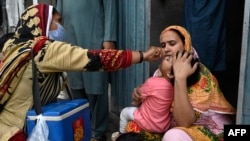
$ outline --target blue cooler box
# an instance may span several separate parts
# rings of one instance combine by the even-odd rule
[[[49,140],[52,141],[90,141],[91,137],[90,113],[89,106],[87,99],[78,99],[74,100],[62,100],[42,107],[43,113],[43,115],[49,128]],[[30,135],[35,125],[37,115],[36,114],[34,109],[29,111],[28,110],[26,122],[27,120],[27,129],[28,135]]]

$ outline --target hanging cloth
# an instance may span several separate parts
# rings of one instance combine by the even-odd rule
[[[225,14],[226,0],[184,0],[184,25],[191,35],[193,45],[199,55],[201,62],[206,66],[212,71],[223,71],[226,69],[225,62],[225,55],[226,37]]]
[[[38,4],[38,0],[33,0],[33,4]]]
[[[23,12],[24,10],[24,0],[6,0],[6,8],[8,20],[8,25],[9,27],[13,27],[15,28],[18,22],[19,18]]]

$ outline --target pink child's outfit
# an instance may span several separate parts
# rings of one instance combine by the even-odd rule
[[[164,132],[170,128],[171,122],[170,108],[174,97],[173,85],[163,77],[150,77],[140,88],[141,92],[141,96],[143,100],[141,105],[138,107],[127,107],[122,110],[120,117],[120,132],[123,133],[125,128],[125,127],[130,120],[134,120],[141,128],[147,131],[156,133],[160,133]]]

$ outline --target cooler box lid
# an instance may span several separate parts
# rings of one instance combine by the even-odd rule
[[[63,100],[53,103],[51,103],[42,107],[42,114],[44,118],[45,116],[45,120],[49,121],[50,120],[61,120],[68,117],[69,116],[74,114],[90,106],[87,99],[77,99],[75,100]],[[27,115],[28,119],[33,120],[35,120],[37,116],[37,115],[34,109],[27,111]]]

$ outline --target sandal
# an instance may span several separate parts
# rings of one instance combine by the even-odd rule
[[[92,136],[92,137],[90,141],[106,141],[106,136],[104,135],[96,137]]]
[[[121,134],[120,132],[113,132],[111,136],[111,141],[116,141]]]

